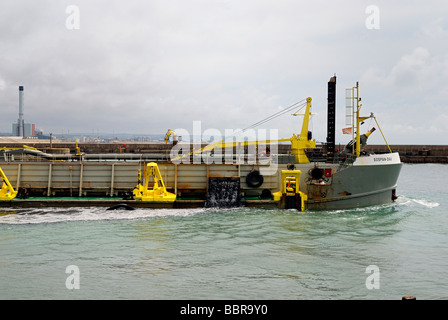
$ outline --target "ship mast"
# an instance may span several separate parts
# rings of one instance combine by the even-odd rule
[[[346,90],[346,123],[352,125],[352,141],[355,141],[352,145],[352,154],[359,158],[361,150],[361,141],[360,126],[363,121],[374,116],[372,115],[365,117],[360,116],[360,112],[362,107],[361,100],[359,96],[359,84],[357,81],[356,86]]]

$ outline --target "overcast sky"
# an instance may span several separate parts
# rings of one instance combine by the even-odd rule
[[[311,128],[317,141],[326,141],[327,82],[332,75],[337,74],[337,143],[346,143],[350,137],[341,134],[344,124],[345,90],[359,82],[364,114],[374,113],[390,144],[448,144],[448,50],[448,5],[446,0],[406,1],[368,1],[352,0],[330,1],[268,0],[69,0],[0,0],[0,132],[10,132],[12,123],[18,119],[18,86],[25,86],[25,121],[48,133],[99,132],[145,134],[164,134],[168,128],[192,130],[193,121],[201,121],[202,130],[213,128],[219,130],[244,128],[307,97],[312,97],[313,113]],[[261,128],[279,129],[279,137],[288,137],[300,131],[301,118],[287,115]],[[378,130],[369,138],[369,143],[378,144],[384,142]],[[366,131],[376,124],[367,121],[362,130]]]

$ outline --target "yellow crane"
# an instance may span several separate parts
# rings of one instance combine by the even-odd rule
[[[176,133],[172,130],[170,129],[169,128],[165,136],[164,141],[165,139],[165,144],[167,144],[171,135],[173,136],[173,145],[177,144],[178,141]]]
[[[235,142],[225,142],[222,140],[210,144],[202,148],[198,149],[187,155],[184,155],[172,160],[177,160],[185,157],[189,157],[191,154],[207,152],[212,150],[215,148],[226,148],[240,146],[255,145],[259,144],[262,145],[266,145],[281,142],[291,142],[291,152],[295,157],[295,163],[309,163],[309,160],[305,153],[305,149],[312,148],[316,148],[315,140],[311,140],[308,134],[309,130],[309,124],[311,113],[311,104],[312,98],[308,97],[306,100],[304,117],[300,134],[299,135],[293,134],[293,136],[289,138],[275,139],[272,140]],[[167,137],[169,137],[168,132]],[[166,137],[165,141],[167,141]]]

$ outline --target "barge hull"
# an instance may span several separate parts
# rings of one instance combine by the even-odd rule
[[[0,201],[0,207],[80,207],[98,206],[109,207],[121,203],[137,208],[191,208],[204,207],[210,179],[228,177],[239,179],[243,206],[254,207],[278,207],[278,202],[260,197],[263,192],[274,193],[281,189],[281,171],[286,169],[286,165],[280,164],[274,166],[266,165],[186,164],[180,165],[164,162],[158,164],[167,189],[177,195],[178,199],[174,202],[158,201],[142,201],[116,198],[122,193],[130,194],[138,182],[138,170],[145,168],[145,164],[137,162],[100,162],[85,163],[59,161],[55,162],[44,162],[2,163],[1,165],[13,186],[42,197],[38,199],[24,199],[17,198],[10,201]],[[351,164],[316,162],[305,164],[296,164],[296,169],[301,170],[300,190],[307,195],[306,210],[321,210],[346,209],[384,204],[393,202],[399,174],[402,166],[398,154],[390,154],[359,158]],[[260,187],[250,187],[244,178],[256,168],[265,179]],[[313,176],[313,170],[320,170],[325,173],[319,180]],[[100,200],[91,200],[95,197],[104,197]],[[60,200],[56,197],[70,197]]]

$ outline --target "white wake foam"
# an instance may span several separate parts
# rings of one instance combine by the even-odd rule
[[[15,209],[9,209],[0,211],[0,224],[28,224],[51,223],[78,221],[122,220],[140,219],[164,217],[183,217],[201,214],[208,210],[203,208],[195,209],[154,209],[138,208],[134,210],[106,210],[107,208],[90,207],[88,208],[45,208]]]
[[[413,206],[421,206],[429,208],[434,208],[439,206],[441,204],[440,203],[423,199],[418,199],[402,196],[401,195],[397,202],[398,203],[402,205]]]

